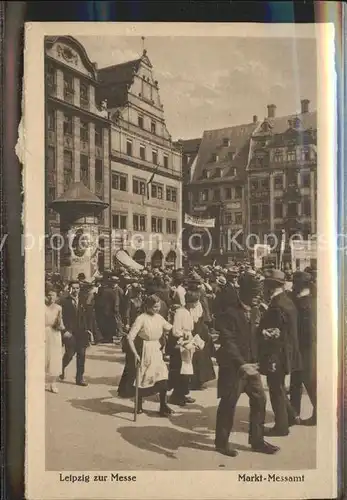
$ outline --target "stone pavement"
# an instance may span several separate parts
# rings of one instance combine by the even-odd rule
[[[145,413],[138,416],[137,423],[133,422],[133,401],[117,398],[117,388],[124,365],[124,355],[117,345],[99,345],[89,347],[86,365],[86,376],[89,386],[85,388],[74,385],[75,361],[68,367],[66,380],[59,384],[59,394],[46,393],[46,469],[53,471],[89,471],[183,470],[216,470],[220,469],[241,470],[290,470],[315,468],[316,427],[293,427],[288,437],[271,438],[271,442],[281,447],[280,452],[272,457],[252,452],[248,446],[248,399],[246,395],[241,396],[236,413],[234,432],[231,439],[240,452],[237,458],[224,457],[214,451],[214,429],[217,404],[216,393],[216,382],[211,383],[204,391],[191,391],[197,402],[182,409],[172,405],[175,413],[169,420],[157,416],[158,403],[154,397],[144,403]],[[303,418],[310,416],[312,406],[304,393]],[[268,401],[267,412],[267,423],[273,423],[271,408]]]

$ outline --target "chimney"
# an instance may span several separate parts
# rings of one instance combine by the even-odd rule
[[[309,105],[310,101],[308,99],[304,99],[302,100],[301,101],[301,112],[302,114],[310,112],[309,111]]]
[[[275,118],[276,105],[273,104],[269,104],[267,107],[268,111],[268,118]]]
[[[257,115],[253,115],[253,123],[257,123],[258,122],[258,118]]]

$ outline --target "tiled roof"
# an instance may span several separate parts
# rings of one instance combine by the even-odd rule
[[[187,154],[197,152],[200,146],[202,139],[200,138],[197,138],[193,139],[189,139],[185,140],[181,139],[175,142],[175,144],[182,147],[182,150],[183,154]]]
[[[138,70],[141,62],[141,58],[123,63],[102,68],[98,72],[98,78],[100,85],[100,87],[97,92],[97,99],[101,101],[102,100],[107,99],[108,103],[108,107],[112,108],[113,107],[123,106],[126,104],[128,97],[128,87],[132,84],[134,76]]]
[[[201,180],[202,172],[205,167],[210,173],[210,177],[207,181],[216,178],[216,169],[219,168],[223,169],[223,177],[234,177],[233,172],[236,167],[237,178],[242,178],[247,164],[250,138],[257,125],[256,123],[251,123],[215,130],[205,131],[199,149],[196,167],[192,181],[196,181]],[[213,155],[217,155],[218,159],[214,162]]]
[[[245,175],[250,153],[250,144],[252,135],[256,136],[264,134],[260,130],[263,122],[266,121],[270,124],[272,138],[270,145],[275,148],[278,137],[290,129],[290,121],[298,117],[302,126],[297,130],[303,134],[303,138],[308,140],[315,135],[317,127],[317,113],[314,111],[301,114],[296,114],[272,118],[266,118],[260,122],[240,125],[216,130],[205,131],[202,138],[198,154],[197,162],[193,177],[192,182],[204,183],[215,182],[219,179],[217,172],[218,168],[222,169],[222,180],[242,180]],[[210,173],[208,179],[203,179],[202,175],[204,168]]]

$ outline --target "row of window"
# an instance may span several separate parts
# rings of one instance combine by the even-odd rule
[[[116,230],[124,230],[128,229],[128,216],[124,214],[112,214],[112,228]],[[147,218],[145,215],[133,214],[133,230],[136,231],[143,231],[143,232],[147,230]],[[163,225],[164,219],[160,217],[151,217],[151,231],[155,233],[163,233]],[[166,219],[166,234],[177,234],[177,221],[174,219]]]
[[[311,176],[310,172],[304,172],[300,173],[300,183],[298,183],[298,176],[296,172],[287,172],[286,179],[287,187],[298,187],[309,188],[311,184]],[[270,189],[270,181],[269,177],[261,179],[252,179],[250,183],[251,190],[255,191],[263,189]],[[274,176],[274,189],[283,189],[284,185],[284,176],[279,174]]]
[[[275,152],[274,156],[273,158],[275,163],[287,162],[304,161],[308,161],[312,159],[311,151],[303,149],[305,150],[292,150],[285,152]]]
[[[146,153],[146,146],[142,144],[140,144],[139,149],[137,153],[134,151],[133,141],[129,139],[127,139],[126,146],[126,154],[129,156],[135,157],[139,158],[143,160],[148,160]],[[152,149],[152,154],[150,160],[153,164],[158,165],[159,163],[159,158],[158,151],[154,149]],[[162,164],[166,169],[169,168],[169,159],[168,155],[164,154],[163,155],[163,160]]]
[[[251,204],[251,219],[258,220],[268,220],[270,216],[270,206],[267,204]],[[310,198],[306,197],[301,200],[301,216],[311,216],[311,202]],[[274,207],[274,218],[284,218],[284,206],[282,200],[275,200]],[[288,202],[286,216],[294,217],[299,215],[299,203],[295,202]]]
[[[73,103],[74,99],[73,97],[75,93],[75,83],[74,76],[69,73],[64,73],[63,77],[64,93],[64,99],[68,102]],[[88,110],[90,101],[89,92],[89,85],[80,80],[79,84],[80,98],[80,106]],[[47,69],[47,74],[46,74],[48,89],[56,89],[56,70],[53,66],[49,65]]]
[[[242,213],[243,212],[234,212],[234,218],[232,213],[225,213],[224,218],[224,224],[227,225],[231,225],[235,224],[237,225],[241,225],[243,220]]]
[[[232,192],[232,188],[230,187],[224,189],[224,195],[223,199],[228,200],[234,199],[238,199],[238,200],[242,199],[242,194],[243,190],[242,186],[235,186],[235,194],[233,199]],[[195,192],[193,195],[193,202],[206,202],[210,200],[210,189],[204,189],[199,192]],[[212,201],[221,201],[222,197],[221,188],[217,188],[212,191]]]
[[[73,126],[73,119],[72,115],[64,114],[63,128],[63,132],[65,136],[73,136],[74,129]],[[81,119],[80,122],[80,137],[81,141],[85,142],[89,142],[90,136],[89,126],[89,122]],[[47,117],[47,122],[48,130],[52,131],[56,131],[56,118],[55,111],[49,111]],[[103,137],[103,128],[95,123],[95,145],[101,147],[103,143],[102,141]]]
[[[292,150],[285,152],[275,152],[273,158],[276,163],[286,162],[303,161],[308,161],[313,158],[310,150],[304,149],[299,150]],[[213,153],[211,157],[211,162],[219,162],[219,154]],[[232,152],[228,152],[228,159],[233,160],[235,156],[235,152],[230,151]],[[255,159],[260,161],[264,159],[262,155],[260,155],[255,157]],[[230,144],[224,144],[228,146]]]
[[[117,172],[112,172],[112,189],[121,191],[126,192],[129,190],[128,185],[128,176],[129,175]],[[146,180],[138,178],[133,178],[132,189],[132,194],[146,195]],[[150,189],[151,197],[162,200],[164,199],[164,186],[160,184],[154,183],[150,183]],[[166,186],[166,201],[177,202],[177,188]]]
[[[73,180],[74,176],[73,167],[73,154],[71,150],[65,149],[63,155],[63,175],[65,188],[68,187]],[[55,147],[49,146],[47,156],[47,168],[48,182],[51,187],[55,187],[56,181],[56,152]],[[89,156],[80,153],[80,177],[82,182],[88,187],[90,187],[90,179]],[[100,188],[103,182],[103,160],[95,158],[95,186]]]

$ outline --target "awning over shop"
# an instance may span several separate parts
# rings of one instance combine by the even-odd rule
[[[145,267],[135,261],[123,250],[118,250],[120,251],[117,251],[115,256],[119,263],[126,267],[127,267],[134,270],[141,270]]]

